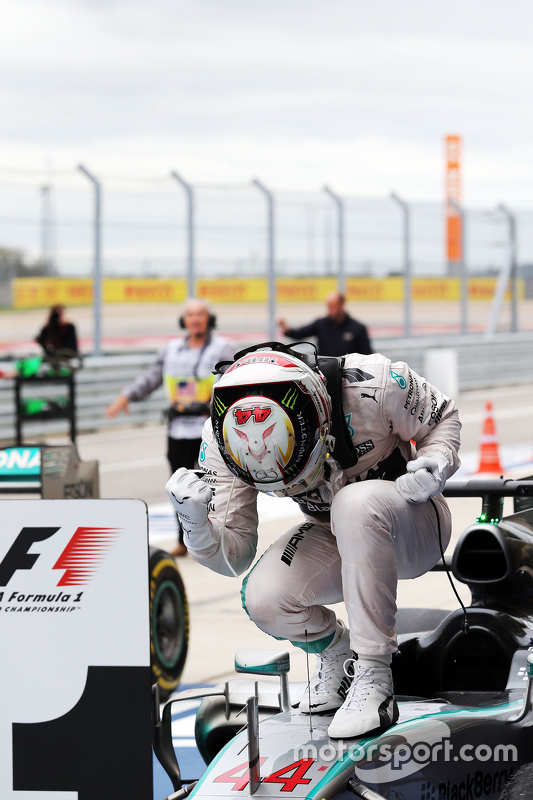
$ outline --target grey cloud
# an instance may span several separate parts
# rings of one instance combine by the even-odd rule
[[[9,0],[6,26],[0,33],[0,73],[1,139],[39,144],[58,142],[77,143],[159,135],[210,141],[231,138],[343,141],[363,135],[436,142],[449,130],[458,129],[478,145],[497,146],[506,141],[530,141],[533,131],[532,53],[529,42],[533,11],[529,2],[470,1],[376,0],[371,3],[334,0],[159,0],[149,3],[144,0]]]

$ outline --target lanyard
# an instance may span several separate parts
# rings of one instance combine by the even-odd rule
[[[208,335],[201,349],[197,360],[194,366],[193,371],[193,376],[195,380],[198,380],[198,369],[203,356],[205,350],[211,341],[211,334]],[[180,352],[185,349],[188,341],[188,336],[183,342],[180,348]]]

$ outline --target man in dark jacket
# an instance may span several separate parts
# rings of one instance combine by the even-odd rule
[[[328,356],[339,356],[355,352],[366,356],[373,352],[366,327],[348,314],[345,309],[345,296],[340,292],[336,291],[329,294],[326,300],[328,316],[317,319],[307,325],[297,328],[288,327],[284,319],[280,319],[278,323],[284,335],[290,338],[302,340],[312,336],[317,337],[318,354]]]

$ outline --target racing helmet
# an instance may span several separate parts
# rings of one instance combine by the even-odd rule
[[[331,401],[326,389],[326,383],[313,360],[281,344],[269,343],[236,353],[235,359],[214,386],[211,404],[211,417],[214,435],[221,455],[231,472],[242,481],[261,491],[281,496],[290,496],[304,492],[313,487],[320,478],[323,464],[331,444]]]

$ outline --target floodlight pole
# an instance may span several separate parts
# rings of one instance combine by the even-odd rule
[[[501,204],[499,208],[502,213],[507,217],[509,225],[509,275],[511,283],[511,329],[514,333],[518,331],[518,288],[517,284],[518,280],[517,247],[516,222],[516,215],[511,212],[505,204]]]
[[[457,203],[454,199],[450,198],[448,201],[458,212],[461,222],[461,256],[459,266],[461,285],[461,334],[468,334],[468,282],[466,266],[465,251],[465,244],[466,240],[465,233],[466,215],[462,206]]]
[[[410,208],[406,201],[400,198],[396,193],[392,192],[391,199],[397,203],[401,208],[403,212],[404,222],[404,335],[409,338],[412,334],[412,301],[411,270],[410,243]]]
[[[346,290],[345,261],[344,248],[344,218],[345,214],[344,201],[339,195],[335,193],[326,185],[324,191],[334,202],[337,208],[337,245],[338,267],[338,290],[344,294]]]
[[[93,185],[95,190],[94,221],[93,294],[94,322],[93,345],[93,355],[97,356],[101,356],[101,317],[102,295],[101,254],[101,185],[98,179],[81,163],[78,167],[79,171],[85,175]]]
[[[172,171],[171,176],[182,186],[185,191],[187,199],[187,225],[188,247],[187,284],[187,295],[191,298],[195,297],[195,248],[194,225],[194,191],[192,185],[185,181],[176,171]]]
[[[275,313],[276,297],[275,253],[274,226],[274,195],[262,182],[257,179],[253,179],[252,184],[262,192],[267,199],[268,215],[267,251],[268,267],[269,310],[268,315],[268,333],[270,341],[275,341],[276,333]]]

